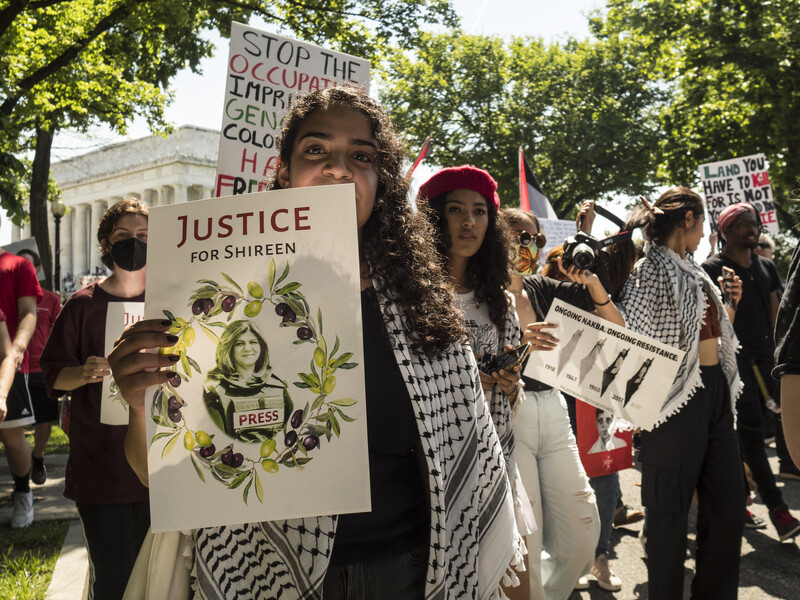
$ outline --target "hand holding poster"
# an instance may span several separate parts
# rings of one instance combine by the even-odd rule
[[[546,321],[557,326],[550,332],[561,341],[553,351],[532,353],[524,372],[527,376],[552,386],[608,412],[618,416],[646,430],[652,429],[658,417],[661,407],[674,380],[685,352],[613,324],[556,298],[547,314]]]
[[[709,215],[711,230],[715,232],[719,214],[728,206],[741,202],[751,202],[759,212],[761,221],[767,233],[779,233],[779,227],[765,157],[762,153],[723,161],[700,165],[699,172]]]
[[[141,320],[144,312],[144,302],[109,302],[107,309],[105,336],[105,356],[109,355],[113,349],[115,342],[125,328]],[[101,405],[100,422],[107,425],[128,425],[129,419],[128,406],[118,391],[112,375],[104,378],[101,399]]]
[[[151,213],[149,255],[170,257],[169,261],[149,262],[145,318],[170,318],[177,343],[164,351],[180,356],[176,369],[181,379],[148,390],[146,397],[149,477],[153,531],[162,531],[317,515],[369,511],[370,505],[360,303],[360,278],[353,184],[275,191],[154,208]]]
[[[232,23],[230,46],[222,128],[219,147],[215,196],[256,192],[258,185],[276,165],[276,140],[281,130],[284,118],[293,97],[351,81],[368,88],[370,76],[370,63],[366,60],[256,29],[239,23]]]

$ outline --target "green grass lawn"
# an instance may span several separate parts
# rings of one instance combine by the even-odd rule
[[[44,600],[65,536],[70,524],[69,519],[57,521],[36,521],[29,527],[22,529],[11,529],[7,526],[0,528],[0,600]],[[44,455],[63,454],[69,453],[69,440],[60,427],[54,425]],[[33,447],[33,428],[25,432],[29,442]],[[0,443],[0,456],[5,456],[5,448]]]
[[[60,427],[54,424],[52,428],[51,435],[45,450],[45,456],[55,454],[65,454],[69,453],[69,439]],[[25,434],[32,448],[34,443],[33,436],[33,428],[26,428]],[[0,456],[5,456],[5,447],[0,443]],[[0,598],[6,598],[1,595]]]
[[[68,519],[58,521],[36,521],[29,527],[22,529],[3,528],[0,538],[0,597],[4,600],[43,600],[45,596],[61,547],[70,524]]]

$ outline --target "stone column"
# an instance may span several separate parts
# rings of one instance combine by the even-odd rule
[[[12,224],[11,227],[11,241],[14,242],[20,241],[22,238],[22,230],[19,226]]]
[[[159,188],[159,206],[164,206],[169,205],[174,203],[174,198],[171,186],[163,186]]]
[[[77,285],[77,280],[79,276],[84,274],[89,269],[87,250],[88,243],[87,236],[87,216],[89,204],[77,204],[72,207],[74,213],[72,220],[72,273]]]
[[[94,274],[97,267],[105,267],[100,259],[97,247],[96,237],[97,229],[100,219],[107,209],[107,202],[103,200],[98,200],[91,203],[91,216],[88,234],[91,241],[91,249],[89,256],[89,267],[92,274]]]
[[[188,189],[186,185],[180,184],[176,184],[173,186],[174,192],[174,204],[185,203],[188,201]]]
[[[26,239],[31,237],[31,229],[30,224],[31,223],[27,222],[23,225],[22,230],[22,238],[20,239]]]
[[[61,220],[60,226],[61,246],[61,252],[60,256],[61,264],[61,274],[62,280],[68,272],[74,275],[73,268],[73,231],[75,216],[75,211],[71,209]]]

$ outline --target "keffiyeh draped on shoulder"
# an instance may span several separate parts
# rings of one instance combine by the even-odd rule
[[[721,338],[720,361],[729,385],[732,408],[735,415],[735,401],[742,388],[736,361],[738,342],[727,314],[722,304],[719,288],[694,261],[689,253],[684,261],[672,250],[659,244],[647,243],[644,248],[645,257],[637,262],[617,304],[627,326],[634,331],[687,352],[657,419],[657,427],[686,404],[696,389],[703,386],[699,366],[699,331],[705,315],[705,301],[706,295],[716,304],[722,332]]]
[[[411,352],[398,308],[381,290],[377,290],[392,347],[412,401],[428,470],[428,487],[430,491],[430,548],[425,595],[426,600],[474,599],[485,600],[504,598],[500,583],[508,584],[516,580],[510,566],[521,566],[523,543],[514,522],[513,504],[503,452],[481,390],[474,358],[470,351],[455,343],[441,359],[435,360]],[[200,529],[195,532],[194,584],[195,596],[204,600],[320,599],[335,535],[337,518],[333,516]]]

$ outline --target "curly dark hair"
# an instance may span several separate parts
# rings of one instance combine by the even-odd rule
[[[452,343],[467,340],[462,314],[456,305],[454,293],[436,256],[434,237],[429,221],[421,212],[415,212],[408,198],[408,183],[402,173],[404,150],[387,114],[360,86],[346,85],[317,91],[295,100],[284,120],[278,143],[280,164],[291,169],[291,156],[300,126],[313,113],[336,107],[357,111],[368,119],[378,150],[374,165],[379,177],[374,210],[361,231],[360,254],[369,271],[368,275],[398,304],[413,350],[432,357],[441,356]],[[267,189],[281,189],[276,170],[266,183]]]
[[[128,215],[142,215],[148,218],[149,212],[149,207],[142,201],[136,198],[127,198],[110,206],[105,212],[99,222],[97,232],[97,239],[99,243],[99,251],[101,262],[108,268],[113,270],[114,266],[110,246],[103,246],[102,242],[108,238],[114,231],[120,219]]]
[[[510,260],[512,255],[509,231],[503,219],[499,218],[498,213],[491,203],[487,201],[488,225],[485,237],[477,253],[469,259],[466,272],[466,289],[475,289],[475,301],[487,303],[491,320],[501,332],[504,331],[510,303],[505,291],[511,283]],[[442,267],[446,268],[448,252],[451,244],[444,209],[448,191],[427,201],[430,208],[427,212],[437,234],[438,252]]]

